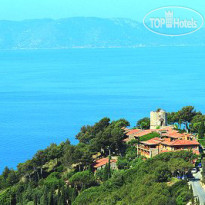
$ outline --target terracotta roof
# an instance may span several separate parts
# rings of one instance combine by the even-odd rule
[[[171,142],[164,141],[161,143],[166,145],[173,146],[180,146],[195,145],[199,145],[199,142],[198,142],[194,140],[186,140],[182,139],[182,140],[179,139]]]
[[[135,129],[131,130],[125,135],[129,135],[134,134],[142,130],[140,129]]]
[[[162,139],[155,137],[157,138],[152,138],[152,139],[145,141],[140,142],[143,144],[151,145],[155,145],[160,144],[160,143],[162,140]]]
[[[109,158],[104,158],[97,160],[95,163],[94,168],[97,168],[107,164],[108,162],[109,164]],[[110,162],[116,162],[116,160],[112,159],[111,158]]]
[[[172,142],[172,146],[189,145],[199,145],[199,142],[198,142],[194,140],[177,140]]]
[[[172,127],[168,127],[165,129],[160,129],[159,132],[166,131],[160,134],[163,136],[166,136],[171,138],[180,139],[184,139],[182,138],[193,136],[192,134],[186,133],[179,133],[176,129],[175,131]]]
[[[160,143],[164,145],[170,145],[168,146],[172,145],[172,142],[165,140],[162,142]]]
[[[142,130],[134,135],[136,136],[134,137],[142,137],[143,136],[151,133],[155,131],[153,130],[149,129],[151,130]]]

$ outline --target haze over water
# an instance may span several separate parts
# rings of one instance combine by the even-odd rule
[[[126,118],[134,126],[137,120],[145,116],[149,116],[149,112],[160,107],[168,111],[175,111],[186,105],[193,105],[199,110],[205,112],[204,104],[205,100],[205,51],[204,47],[159,47],[155,48],[115,49],[82,49],[60,50],[24,50],[0,51],[0,135],[1,139],[0,148],[0,172],[6,165],[15,168],[17,164],[31,158],[37,150],[45,148],[51,143],[60,143],[68,138],[73,143],[77,143],[75,136],[83,125],[92,124],[106,116],[113,120],[121,118]]]

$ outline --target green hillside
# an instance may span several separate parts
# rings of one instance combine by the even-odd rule
[[[182,151],[160,154],[151,159],[146,159],[137,155],[136,140],[130,141],[128,144],[123,141],[126,137],[123,128],[129,126],[129,122],[124,119],[112,121],[108,118],[104,118],[93,125],[83,126],[80,131],[76,136],[79,142],[77,145],[72,145],[69,140],[58,145],[52,144],[44,150],[39,150],[32,159],[18,165],[17,170],[9,169],[7,166],[0,177],[0,204],[5,205],[99,205],[133,205],[184,205],[193,200],[192,190],[189,187],[186,179],[181,179],[190,171],[193,166],[193,160],[198,158],[190,151]],[[195,112],[193,107],[188,106],[177,112],[168,113],[168,117],[169,123],[174,122],[180,122],[184,119],[190,123],[188,128],[196,132],[198,129],[199,137],[203,141],[205,131],[203,122],[204,116],[199,112]],[[94,162],[99,158],[107,158],[115,157],[118,169],[112,170],[110,159],[104,168],[96,171],[94,168]],[[153,133],[145,136],[146,140],[156,137],[157,133]]]

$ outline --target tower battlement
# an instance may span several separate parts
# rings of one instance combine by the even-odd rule
[[[156,110],[158,111],[151,111],[150,114],[150,129],[157,129],[159,127],[161,128],[167,126],[167,114],[164,110],[160,109]]]

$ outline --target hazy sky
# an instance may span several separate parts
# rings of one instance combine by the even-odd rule
[[[164,0],[0,0],[0,20],[20,20],[25,19],[48,18],[55,18],[53,19],[72,17],[77,16],[108,17],[123,17],[130,18],[136,20],[141,21],[146,13],[151,10],[163,6],[182,6],[189,7],[198,11],[203,15],[205,15],[205,0],[174,0],[170,1]]]

